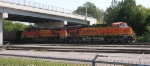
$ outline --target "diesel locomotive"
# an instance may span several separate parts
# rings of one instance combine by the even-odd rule
[[[113,42],[118,42],[122,43],[127,42],[125,43],[134,42],[134,37],[132,28],[129,26],[128,26],[126,22],[115,22],[114,24],[113,22],[111,27],[105,26],[102,27],[98,26],[78,26],[74,27],[76,26],[61,27],[43,28],[29,28],[23,29],[25,30],[19,33],[22,33],[17,35],[21,36],[16,40],[18,40],[22,42],[32,42],[37,40],[40,41],[38,40],[43,40],[45,42],[52,42],[50,43],[59,42],[94,42],[99,41],[110,42],[108,43]]]

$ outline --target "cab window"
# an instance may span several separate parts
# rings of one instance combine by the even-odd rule
[[[122,24],[121,22],[120,27],[123,28],[127,27],[127,25],[123,23]]]

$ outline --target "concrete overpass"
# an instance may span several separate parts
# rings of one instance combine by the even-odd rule
[[[85,20],[85,16],[76,14],[68,13],[65,12],[64,14],[65,9],[61,9],[64,11],[59,12],[61,11],[57,11],[61,8],[56,8],[53,6],[52,6],[41,4],[40,3],[38,7],[37,3],[33,2],[32,4],[26,4],[29,2],[24,0],[9,0],[11,1],[16,1],[15,3],[9,2],[6,1],[10,1],[8,0],[6,0],[2,1],[4,0],[0,1],[0,12],[3,13],[8,13],[8,17],[9,16],[6,20],[18,21],[29,22],[36,23],[38,25],[43,25],[43,23],[55,22],[55,23],[58,22],[57,24],[61,24],[59,23],[62,22],[67,21],[69,25],[70,24],[90,24],[88,23],[92,24],[96,22],[95,18],[89,17],[87,17],[87,21]],[[29,3],[31,3],[30,1]],[[21,4],[18,4],[19,3]],[[35,5],[32,5],[33,4]],[[47,8],[44,8],[45,7]]]
[[[67,22],[69,25],[74,24],[90,24],[90,25],[95,23],[96,21],[96,19],[91,17],[87,17],[87,20],[85,20],[85,16],[76,14],[68,13],[60,11],[55,10],[53,6],[51,8],[49,5],[45,5],[48,7],[46,8],[43,7],[45,6],[44,3],[42,8],[40,7],[35,6],[36,4],[37,3],[33,2],[34,6],[30,4],[32,2],[29,2],[29,5],[25,4],[29,1],[21,0],[16,0],[18,2],[16,3],[12,2],[8,2],[8,0],[4,1],[6,0],[0,0],[0,46],[4,45],[3,44],[3,36],[2,21],[3,19],[8,20],[17,21],[28,22],[35,23],[35,27],[45,27],[58,26],[62,26],[64,25],[64,21],[68,21]],[[14,1],[15,1],[15,0],[11,0]],[[40,3],[39,6],[41,5]],[[65,10],[64,8],[63,11]]]

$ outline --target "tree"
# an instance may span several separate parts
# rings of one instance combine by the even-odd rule
[[[107,22],[108,26],[111,26],[112,23],[116,21],[115,20],[117,17],[117,15],[120,9],[120,2],[119,2],[115,0],[113,0],[110,7],[107,8],[104,14],[104,21]]]
[[[146,28],[148,31],[149,33],[150,31],[150,26],[149,24]]]
[[[101,10],[94,5],[93,3],[87,2],[84,4],[82,5],[84,6],[80,6],[77,8],[78,9],[73,12],[76,13],[81,13],[85,14],[86,12],[86,4],[87,6],[87,13],[92,15],[93,17],[97,19],[97,21],[103,21],[102,17],[103,13],[103,10]]]
[[[146,27],[146,29],[149,34],[150,30],[150,13],[145,20],[145,21],[144,25],[148,25]]]
[[[109,26],[114,22],[127,22],[128,25],[131,26],[136,34],[137,35],[141,35],[146,32],[146,28],[145,28],[147,25],[149,19],[148,17],[148,13],[150,13],[150,10],[146,8],[141,5],[136,5],[136,1],[134,0],[123,0],[118,2],[115,0],[113,0],[111,6],[108,8],[107,8],[104,16],[106,17],[104,17],[105,23],[106,21]],[[142,31],[139,31],[140,30]]]
[[[147,16],[148,18],[149,9],[146,8],[141,5],[136,5],[136,1],[134,0],[123,0],[121,3],[120,7],[121,7],[118,13],[117,17],[115,21],[120,21],[127,22],[129,26],[131,26],[135,32],[137,36],[139,36],[145,33],[146,32],[147,32],[146,28],[144,27],[146,27],[148,22],[147,23],[148,19]]]
[[[136,3],[134,0],[124,0],[120,3],[120,7],[121,7],[117,15],[116,21],[124,21],[128,23],[130,26],[132,19],[133,21],[133,19],[137,12]]]
[[[134,21],[132,27],[136,33],[137,35],[141,35],[146,32],[146,30],[145,25],[146,27],[145,22],[145,15],[141,12],[139,10],[135,16]],[[139,30],[140,30],[140,31],[139,32]]]
[[[140,10],[144,8],[140,6],[141,5],[137,6],[135,0],[123,0],[121,3],[120,7],[121,7],[117,15],[117,19],[116,17],[115,21],[127,22],[128,25],[132,27],[136,34],[137,35],[142,35],[145,31],[144,25],[145,19],[146,14],[145,16],[144,12],[141,11],[143,10]],[[139,31],[140,30],[142,31]]]
[[[12,25],[11,27],[12,23],[11,21],[3,20],[3,31],[9,31],[13,30],[13,26]]]
[[[33,28],[34,27],[31,23],[26,27],[29,28]]]
[[[14,23],[13,26],[14,24],[13,28],[14,27],[13,31],[20,31],[25,30],[23,29],[27,27],[27,26],[23,24],[19,23]]]
[[[19,23],[14,23],[10,21],[6,20],[3,20],[3,31],[23,31],[24,29],[30,27],[34,27],[30,24],[31,25],[26,25]]]

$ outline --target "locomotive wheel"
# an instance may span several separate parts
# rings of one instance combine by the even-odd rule
[[[21,42],[24,42],[24,39],[22,37]]]
[[[48,42],[52,42],[51,43],[54,41],[50,38],[48,38]]]
[[[110,38],[107,38],[107,42],[110,43],[112,42]]]
[[[54,39],[50,39],[50,42],[53,43],[54,43]]]
[[[120,42],[123,43],[124,42],[124,38],[122,37],[120,37]]]
[[[68,39],[65,39],[64,42],[67,43],[68,41]]]
[[[32,42],[32,38],[29,38],[28,41],[30,44]]]
[[[81,43],[82,42],[82,38],[78,38],[78,43]]]
[[[73,41],[69,40],[67,41],[70,43]]]
[[[128,40],[125,42],[130,43],[130,41]]]
[[[121,43],[121,37],[116,38],[118,39],[118,43]]]
[[[62,39],[59,40],[60,44],[61,43],[65,41]]]
[[[73,40],[74,43],[77,43],[78,41],[77,37],[76,39],[75,37]]]
[[[132,40],[132,38],[128,36],[126,40],[126,43],[130,43]]]
[[[56,38],[54,38],[53,42],[58,42],[58,39]]]
[[[48,39],[47,38],[43,38],[46,40],[43,41],[48,42]]]
[[[28,43],[29,41],[27,37],[25,40],[25,43]]]
[[[118,38],[116,37],[115,36],[113,42],[117,43],[118,42]]]
[[[30,43],[30,38],[28,38],[27,41],[27,43]]]
[[[25,39],[24,37],[23,42],[26,43],[27,41],[26,37]]]
[[[79,39],[78,42],[79,43],[81,43],[83,41]]]

